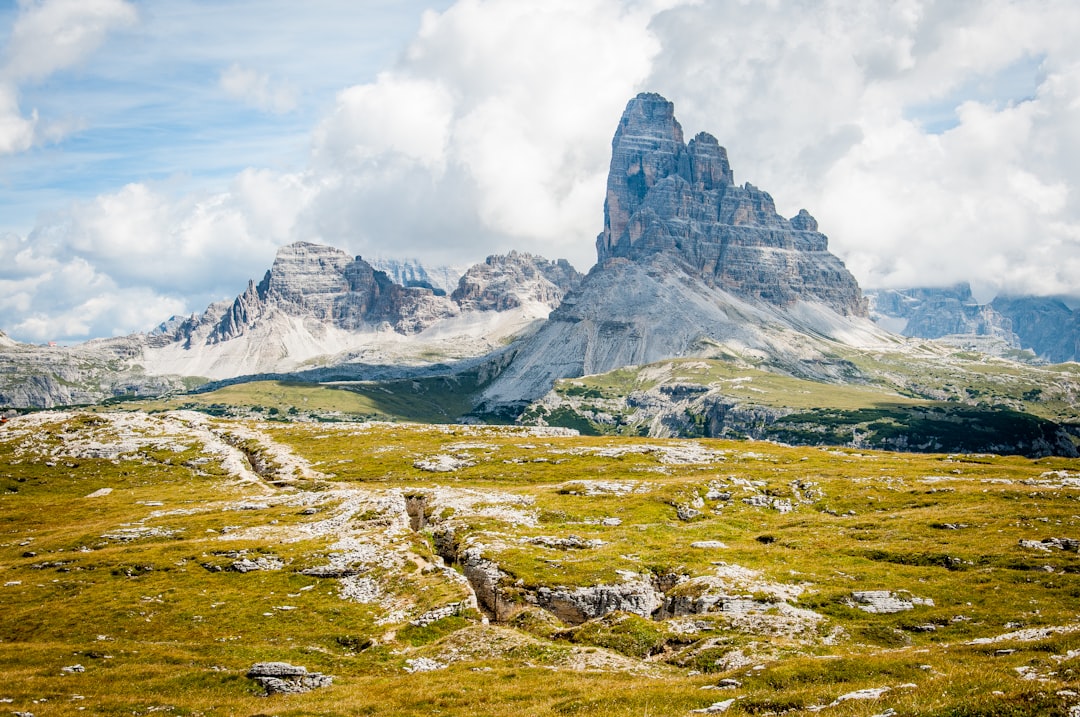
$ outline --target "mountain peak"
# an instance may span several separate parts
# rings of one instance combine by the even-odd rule
[[[772,196],[748,183],[737,187],[726,150],[711,133],[700,132],[685,145],[681,126],[675,117],[673,104],[656,93],[642,93],[629,102],[614,134],[605,203],[604,229],[597,239],[598,263],[603,264],[618,257],[642,262],[662,254],[711,286],[742,298],[786,307],[800,300],[822,303],[844,315],[867,316],[866,305],[856,281],[839,259],[827,251],[827,237],[819,232],[816,220],[804,210],[790,220],[778,215]]]

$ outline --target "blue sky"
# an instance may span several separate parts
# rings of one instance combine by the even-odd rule
[[[194,190],[225,187],[231,177],[250,165],[285,170],[303,168],[309,147],[311,127],[332,108],[336,91],[354,84],[371,81],[381,69],[391,66],[417,30],[424,8],[441,9],[450,3],[392,0],[285,2],[270,0],[238,2],[173,0],[130,3],[139,18],[133,26],[121,23],[76,66],[65,68],[43,79],[20,84],[20,105],[37,110],[41,118],[75,127],[59,141],[48,141],[0,162],[0,213],[3,230],[30,232],[38,212],[51,211],[73,199],[90,198],[133,181],[167,182]],[[221,84],[221,76],[235,66],[251,69],[286,91],[287,104],[269,111],[230,94]],[[9,1],[0,8],[0,31],[9,36],[22,8]]]
[[[1080,297],[1080,8],[1067,0],[867,0],[726,2],[707,0],[369,0],[364,2],[255,0],[21,0],[0,4],[0,329],[19,340],[72,342],[141,330],[236,294],[268,268],[278,247],[295,240],[324,242],[364,256],[418,257],[433,264],[464,264],[515,248],[591,267],[602,211],[611,136],[626,101],[639,91],[658,91],[673,101],[687,136],[709,130],[728,148],[736,178],[767,189],[787,217],[806,207],[864,287],[939,285],[968,280],[983,300],[1000,291]]]

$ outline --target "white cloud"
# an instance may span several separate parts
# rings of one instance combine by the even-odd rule
[[[42,80],[57,71],[75,65],[100,45],[109,31],[134,24],[137,18],[134,6],[124,0],[19,0],[19,13],[10,34],[3,65],[0,69],[0,155],[24,152],[39,142],[59,140],[70,128],[66,123],[39,123],[37,110],[32,110],[29,117],[25,117],[19,107],[18,86],[20,82]]]
[[[790,215],[805,205],[818,218],[832,245],[866,286],[905,286],[969,281],[995,291],[1080,294],[1080,283],[1069,270],[1080,258],[1074,227],[1080,226],[1080,206],[1072,188],[1079,182],[1080,136],[1074,90],[1079,89],[1075,42],[1080,15],[1069,2],[926,2],[895,3],[836,2],[824,7],[724,3],[678,8],[659,17],[652,27],[664,45],[649,82],[675,102],[677,112],[688,130],[708,129],[729,147],[737,179],[752,181],[773,193],[782,212]],[[910,106],[954,100],[955,127],[941,135],[932,134],[906,115]],[[1016,94],[1016,75],[999,78],[999,72],[1032,66],[1026,91]],[[1044,57],[1040,67],[1021,61],[1030,57]],[[977,98],[961,94],[977,88]]]
[[[289,84],[273,80],[269,74],[243,67],[239,63],[234,63],[220,74],[220,85],[226,93],[244,103],[264,111],[275,113],[285,113],[294,110],[297,105],[297,90]]]
[[[20,13],[14,24],[7,49],[7,60],[3,73],[12,80],[40,80],[59,70],[75,65],[100,45],[110,30],[135,24],[137,17],[136,7],[124,0],[19,0]]]
[[[670,5],[599,0],[534,3],[467,0],[443,13],[425,13],[420,31],[397,67],[380,75],[375,82],[352,87],[340,93],[334,114],[317,129],[315,143],[316,168],[354,175],[328,179],[333,189],[316,204],[322,213],[313,224],[326,232],[329,217],[345,215],[354,226],[351,238],[342,223],[327,236],[373,254],[390,250],[420,254],[445,251],[448,237],[457,239],[458,253],[477,260],[486,252],[516,247],[550,255],[567,256],[584,269],[594,263],[593,239],[602,227],[602,203],[611,133],[627,100],[639,90],[660,47],[647,26],[657,9]],[[397,224],[392,247],[386,234],[368,232],[367,225]],[[428,214],[426,222],[411,214],[417,209]]]
[[[453,113],[452,95],[438,82],[383,74],[372,84],[351,87],[338,94],[335,111],[315,130],[315,162],[326,167],[335,167],[348,171],[370,169],[377,170],[379,165],[399,159],[415,162],[437,174],[445,167],[447,145]]]
[[[36,111],[28,118],[24,117],[19,107],[16,86],[7,83],[0,82],[0,155],[11,154],[29,149],[34,143],[35,128],[38,120]]]
[[[39,277],[85,261],[103,297],[138,296],[147,307],[163,306],[183,295],[192,311],[204,297],[234,294],[271,262],[275,247],[297,239],[324,241],[364,255],[416,255],[432,262],[474,260],[513,248],[569,258],[582,270],[594,261],[593,240],[602,227],[604,191],[612,135],[625,102],[640,90],[658,91],[672,100],[688,136],[706,129],[728,147],[737,178],[768,190],[788,217],[804,207],[817,216],[833,247],[867,286],[931,284],[968,280],[985,289],[1080,294],[1080,44],[1080,13],[1070,0],[916,0],[807,3],[460,0],[443,12],[426,12],[416,35],[394,64],[369,80],[340,90],[325,117],[311,131],[311,164],[300,172],[249,168],[220,191],[180,196],[139,180],[44,220],[24,243],[20,268],[0,269],[10,299],[0,300],[0,326],[34,320],[41,335],[54,315],[61,325],[99,332],[107,320],[78,323],[75,308],[116,322],[144,320],[73,296],[50,303]],[[67,49],[38,67],[54,71],[91,51],[107,29],[133,22],[121,2],[88,1],[98,14],[81,15],[61,0],[23,4],[21,17],[37,17],[18,32],[60,42],[44,18],[66,16],[78,29]],[[269,112],[289,111],[305,88],[283,93],[274,76],[298,76],[256,59],[233,63],[218,79],[224,92]],[[43,126],[20,109],[17,85],[0,85],[0,152],[24,149],[42,136]],[[24,42],[9,51],[9,66],[30,79],[28,67],[10,59],[36,55]],[[918,110],[929,106],[949,120],[938,127],[923,121]]]

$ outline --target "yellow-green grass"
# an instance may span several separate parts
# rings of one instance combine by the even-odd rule
[[[768,443],[526,435],[511,428],[372,424],[239,423],[234,432],[258,431],[326,474],[286,488],[239,482],[194,439],[181,451],[161,445],[115,458],[71,458],[63,448],[69,439],[118,431],[106,417],[65,420],[38,430],[34,440],[10,438],[19,421],[0,429],[0,673],[0,698],[10,710],[47,714],[204,714],[565,715],[679,715],[733,697],[728,714],[807,713],[857,689],[891,687],[876,700],[849,700],[824,709],[829,715],[1023,715],[1064,714],[1077,700],[1056,693],[1079,688],[1080,632],[1048,632],[1039,639],[967,644],[1025,628],[1075,626],[1080,599],[1080,554],[1056,548],[1047,553],[1022,547],[1018,541],[1080,537],[1080,490],[1061,481],[1080,474],[1080,461],[1063,459],[930,455],[788,447]],[[433,526],[399,540],[420,562],[433,562],[433,530],[451,524],[462,542],[475,537],[504,572],[503,589],[525,593],[539,586],[574,588],[621,581],[618,569],[645,575],[710,576],[721,562],[759,572],[761,581],[805,588],[790,604],[823,616],[813,635],[759,635],[725,615],[701,616],[697,634],[679,634],[664,623],[614,615],[584,625],[526,629],[483,627],[473,612],[422,628],[408,626],[408,617],[463,598],[460,586],[409,561],[397,572],[367,573],[408,609],[387,622],[386,606],[342,600],[336,581],[298,572],[325,563],[335,537],[299,534],[300,529],[334,514],[338,499],[328,497],[311,516],[279,496],[344,490],[435,496],[441,490],[479,491],[525,497],[536,526],[432,504]],[[336,676],[333,686],[302,695],[265,697],[244,674],[251,663],[279,659]],[[891,615],[868,614],[850,604],[853,590],[901,590],[934,603]],[[245,551],[248,556],[277,556],[285,569],[244,573],[214,570],[231,562],[225,551]],[[526,538],[571,536],[604,541],[599,547],[563,550],[522,542]],[[474,463],[444,474],[422,470],[415,463],[445,453]],[[387,526],[361,512],[349,524],[363,540],[384,540]],[[626,656],[622,669],[580,670],[573,664],[610,651]],[[753,494],[804,501],[787,514],[743,502]],[[101,537],[127,525],[172,531],[126,542]],[[444,670],[408,675],[405,661],[422,656],[450,663]],[[630,493],[586,495],[593,481],[633,485]],[[697,504],[702,515],[680,521],[675,506]],[[701,690],[724,677],[742,683],[734,690]],[[729,500],[705,498],[711,485],[732,493]],[[722,662],[737,650],[748,657],[741,667]],[[691,543],[708,539],[727,547],[693,548]],[[86,672],[63,674],[61,668],[76,664]]]

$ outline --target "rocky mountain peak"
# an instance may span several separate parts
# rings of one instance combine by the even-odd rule
[[[458,287],[450,297],[464,310],[491,311],[503,311],[518,307],[529,301],[545,304],[552,308],[557,307],[565,295],[579,284],[582,277],[564,258],[553,262],[530,254],[511,250],[508,254],[488,256],[485,261],[470,268],[460,280]]]
[[[661,253],[712,286],[746,299],[787,306],[801,300],[824,304],[844,315],[867,316],[866,305],[856,281],[838,258],[828,252],[828,239],[818,231],[817,221],[804,210],[790,220],[778,215],[772,196],[748,183],[737,187],[726,151],[712,135],[701,131],[685,145],[681,126],[675,117],[673,104],[656,93],[638,95],[628,103],[615,132],[606,194],[604,229],[597,239],[598,260],[601,265],[619,257],[641,262]]]
[[[271,268],[257,285],[251,280],[247,288],[226,311],[207,340],[211,343],[230,340],[244,333],[271,312],[303,319],[312,319],[349,332],[374,327],[385,322],[398,332],[407,334],[419,331],[436,321],[457,314],[457,307],[444,297],[436,297],[431,289],[401,286],[363,260],[333,247],[305,242],[297,242],[280,248]]]

